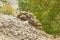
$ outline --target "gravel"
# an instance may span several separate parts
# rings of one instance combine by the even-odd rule
[[[5,38],[4,40],[6,39],[7,40],[53,40],[53,38],[51,38],[48,34],[45,33],[44,31],[41,31],[42,30],[36,29],[35,27],[29,24],[28,21],[22,21],[19,19],[10,15],[3,15],[3,14],[0,14],[0,35],[1,36],[0,39],[2,38],[2,39]],[[1,35],[2,35],[2,36]],[[7,39],[6,38],[7,38]]]

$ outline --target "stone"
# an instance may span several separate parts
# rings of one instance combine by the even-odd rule
[[[3,40],[1,39],[5,40],[6,39],[7,40],[53,40],[53,38],[49,37],[49,35],[45,33],[45,32],[35,28],[35,27],[29,24],[28,21],[22,21],[19,19],[10,15],[8,15],[0,14],[0,24],[2,24],[0,27],[0,34],[4,36],[1,36],[0,39]],[[3,38],[4,38],[6,38],[4,39]],[[1,38],[1,37],[2,37],[2,38]]]

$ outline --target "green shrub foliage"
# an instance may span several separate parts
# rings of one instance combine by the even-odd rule
[[[33,15],[36,15],[37,19],[42,23],[43,27],[43,28],[47,33],[51,34],[55,34],[55,35],[60,32],[60,0],[19,0],[19,6],[20,10],[25,11],[31,12],[35,14]]]

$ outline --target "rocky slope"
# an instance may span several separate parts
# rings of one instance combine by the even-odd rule
[[[54,39],[49,36],[49,35],[42,31],[37,29],[33,26],[28,23],[28,21],[22,21],[19,19],[10,15],[6,15],[0,14],[0,34],[1,32],[0,37],[1,35],[0,39],[2,40],[6,40],[4,39],[8,40],[6,39],[11,40],[9,39],[14,40],[52,40]]]
[[[36,21],[32,21],[32,20],[30,20],[29,18],[26,19],[26,21],[22,21],[21,18],[23,17],[23,20],[27,16],[27,17],[32,16],[27,14],[27,15],[21,15],[21,16],[19,16],[19,18],[14,17],[10,15],[4,15],[4,14],[0,14],[0,40],[60,40],[60,38],[56,38],[56,39],[52,38],[52,36],[50,36],[43,31],[42,31],[36,28],[37,26],[34,23],[36,23]],[[18,1],[17,0],[4,0],[4,3],[6,1],[7,3],[10,4],[14,10],[14,13],[17,13],[19,8],[18,6]],[[0,8],[3,7],[2,1],[0,1]],[[34,26],[33,25],[31,25],[33,23],[34,24]],[[33,22],[31,23],[31,22]],[[24,14],[24,13],[23,13]],[[28,16],[27,15],[28,15]],[[24,17],[23,16],[24,16]],[[19,19],[20,18],[20,19]],[[30,20],[30,21],[29,20]],[[30,23],[29,23],[30,22]]]

